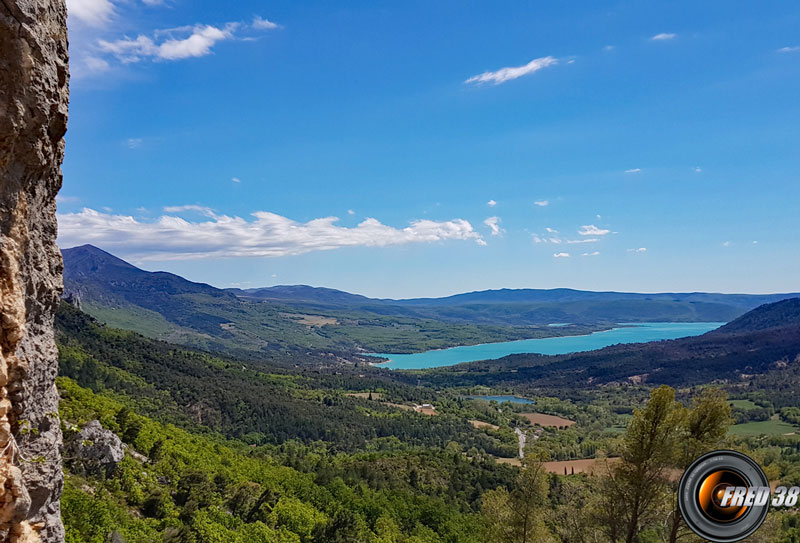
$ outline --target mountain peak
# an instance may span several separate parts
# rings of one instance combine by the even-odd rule
[[[139,270],[139,269],[125,261],[99,248],[89,244],[79,246],[62,250],[65,265],[64,270],[64,274],[66,278],[77,276],[96,273],[103,270],[114,268],[132,270]]]

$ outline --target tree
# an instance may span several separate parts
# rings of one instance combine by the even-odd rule
[[[607,539],[613,543],[617,543],[623,539],[628,521],[620,513],[625,506],[625,496],[620,490],[618,483],[611,475],[611,466],[606,464],[607,476],[601,477],[593,481],[590,487],[591,491],[591,496],[587,507],[591,521]]]
[[[731,419],[731,407],[724,392],[719,389],[709,387],[702,390],[694,399],[692,406],[684,420],[680,441],[681,445],[678,449],[676,457],[675,468],[684,472],[694,460],[703,454],[719,447],[726,435]],[[667,519],[668,543],[674,543],[689,531],[681,530],[683,523],[677,503],[677,490],[678,480],[672,479],[672,504],[671,511]]]
[[[544,513],[547,502],[549,479],[541,456],[533,455],[529,452],[523,467],[518,476],[511,492],[502,487],[485,493],[482,500],[482,511],[486,525],[488,541],[500,543],[522,543],[543,542],[551,540],[551,536],[544,523]]]
[[[590,500],[592,487],[584,482],[566,478],[558,480],[558,487],[552,493],[557,495],[559,502],[552,511],[550,518],[550,524],[554,532],[562,543],[586,543],[591,541],[590,535],[591,529],[589,521],[589,516],[594,509],[590,504]]]
[[[385,516],[381,516],[376,520],[374,529],[375,535],[371,543],[399,543],[404,538],[401,530],[395,521],[391,517]]]
[[[364,540],[362,536],[366,530],[364,526],[364,521],[355,513],[346,509],[341,509],[333,515],[333,518],[329,518],[327,523],[321,523],[317,524],[314,530],[313,541],[323,541],[333,543],[358,543]]]
[[[636,410],[624,437],[622,447],[622,460],[610,467],[607,479],[601,483],[602,493],[601,500],[602,516],[611,523],[606,527],[606,532],[612,542],[623,540],[627,543],[634,543],[642,526],[653,520],[654,515],[666,504],[669,487],[669,470],[674,465],[679,441],[686,419],[686,409],[675,400],[675,391],[666,385],[651,391],[650,399],[645,408]]]
[[[273,508],[269,516],[272,525],[277,526],[284,526],[289,530],[300,535],[302,541],[309,541],[316,526],[325,522],[327,517],[311,505],[291,497],[282,497]]]

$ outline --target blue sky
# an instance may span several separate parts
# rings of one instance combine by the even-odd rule
[[[800,291],[800,6],[795,2],[518,2],[218,2],[175,0],[68,0],[72,69],[70,122],[59,211],[61,247],[92,243],[149,270],[167,270],[221,287],[303,283],[384,297],[436,296],[477,289],[570,287],[596,290],[764,292]]]

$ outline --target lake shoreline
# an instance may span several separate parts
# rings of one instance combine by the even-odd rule
[[[547,339],[585,337],[629,327],[636,326],[636,324],[624,323],[620,323],[615,327],[593,331],[587,334],[561,335],[556,335],[537,338],[530,338],[506,341],[501,341],[458,345],[427,350],[416,353],[394,353],[388,354],[372,353],[362,352],[362,356],[379,357],[384,358],[389,356],[393,356],[423,354],[449,350],[464,347],[471,347],[488,346],[500,344],[508,344],[536,340],[543,340]],[[391,358],[384,362],[370,362],[370,365],[377,366],[384,364],[391,363]],[[555,326],[549,324],[546,326]],[[557,328],[562,325],[556,325]]]
[[[615,327],[586,334],[559,336],[487,343],[430,350],[420,353],[370,353],[365,356],[386,359],[369,363],[374,367],[396,370],[415,370],[442,367],[485,360],[494,360],[514,354],[527,354],[558,355],[597,350],[616,344],[643,343],[701,335],[717,328],[726,323],[716,322],[658,322],[654,323],[620,323]]]

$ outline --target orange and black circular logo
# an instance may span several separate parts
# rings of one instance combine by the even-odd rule
[[[746,538],[761,526],[769,509],[770,493],[768,480],[759,465],[744,454],[733,451],[715,451],[699,458],[687,469],[680,481],[678,500],[681,513],[688,526],[697,534],[713,543],[730,543]]]

